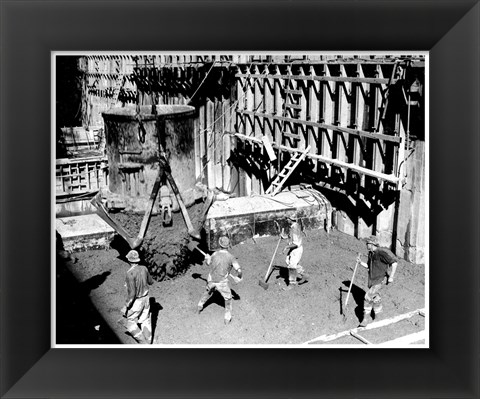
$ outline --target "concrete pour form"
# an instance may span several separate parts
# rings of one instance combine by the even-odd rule
[[[331,227],[332,208],[330,203],[320,192],[310,189],[304,190],[284,191],[274,196],[260,195],[255,195],[248,197],[230,198],[224,201],[215,201],[208,211],[204,225],[208,244],[210,250],[218,250],[218,238],[225,233],[230,237],[231,244],[235,245],[248,239],[263,236],[278,235],[283,227],[287,233],[291,222],[287,219],[291,216],[295,216],[297,220],[304,230],[308,230],[324,228],[329,232]]]
[[[96,214],[85,215],[70,217],[56,218],[56,231],[62,238],[64,250],[71,253],[93,249],[97,249],[108,248],[115,234],[114,230]]]

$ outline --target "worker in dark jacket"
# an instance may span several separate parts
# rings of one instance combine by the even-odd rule
[[[145,266],[139,264],[140,260],[138,252],[132,249],[126,257],[131,266],[127,272],[125,283],[127,294],[127,299],[122,311],[127,319],[127,329],[137,342],[141,343],[152,344],[152,328],[150,307],[149,294],[149,287],[153,282],[152,278]]]
[[[219,239],[220,250],[218,250],[211,255],[206,255],[205,259],[207,264],[212,267],[208,276],[207,281],[206,289],[198,304],[197,312],[200,313],[203,309],[204,305],[216,289],[221,294],[225,301],[225,307],[224,324],[230,324],[232,317],[232,308],[233,300],[228,278],[229,276],[233,278],[235,282],[240,282],[242,279],[242,271],[238,262],[234,256],[227,250],[230,244],[229,238],[226,236],[221,236]],[[230,274],[233,268],[236,271],[237,277]]]
[[[366,241],[368,251],[368,259],[367,263],[363,262],[359,259],[359,264],[368,269],[368,290],[365,295],[364,300],[364,310],[363,319],[359,325],[364,328],[367,324],[367,316],[371,315],[373,309],[374,318],[378,318],[378,314],[382,312],[382,299],[380,295],[380,290],[385,283],[389,284],[393,283],[398,263],[396,257],[388,248],[380,247],[377,236],[371,236]]]

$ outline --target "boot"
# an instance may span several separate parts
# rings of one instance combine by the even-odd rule
[[[363,316],[363,318],[359,325],[359,327],[366,327],[368,325],[368,321],[367,318],[369,315],[368,313],[364,313]]]
[[[298,286],[298,283],[296,282],[289,282],[289,285],[285,287],[283,287],[284,292],[285,291],[289,291],[293,289]]]
[[[303,284],[309,281],[309,276],[307,274],[303,274],[300,276],[300,280],[298,282],[299,285]]]
[[[377,320],[380,318],[380,315],[382,312],[381,308],[380,310],[375,310],[374,308],[373,312],[373,316],[372,319],[376,321]]]
[[[227,325],[231,322],[232,316],[232,310],[233,300],[231,299],[225,301],[225,312],[224,321],[225,325]]]

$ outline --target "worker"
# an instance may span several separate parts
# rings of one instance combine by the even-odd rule
[[[372,319],[376,319],[383,309],[382,304],[382,300],[380,293],[383,285],[393,283],[398,263],[396,257],[388,248],[380,247],[377,236],[370,236],[366,241],[368,252],[368,262],[362,262],[359,255],[358,261],[360,265],[368,269],[368,290],[365,295],[364,300],[364,307],[363,318],[359,327],[365,327],[368,323],[367,316],[371,316],[373,311]]]
[[[172,205],[173,203],[171,198],[170,191],[167,185],[162,185],[160,188],[160,200],[161,212],[163,219],[163,224],[166,225],[171,225],[172,221]]]
[[[281,236],[284,239],[290,238],[289,242],[282,252],[284,255],[287,251],[286,263],[288,268],[288,275],[289,279],[288,284],[283,290],[290,290],[300,284],[306,283],[309,277],[305,272],[304,268],[300,265],[300,261],[303,254],[303,242],[302,235],[303,233],[295,215],[293,215],[288,218],[291,223],[289,234],[282,233]]]
[[[153,282],[152,278],[146,267],[139,264],[140,258],[137,251],[131,249],[126,256],[130,266],[129,270],[127,271],[125,283],[127,294],[127,298],[125,306],[121,310],[127,320],[127,330],[137,342],[144,344],[152,344],[152,329],[150,305],[149,294],[149,287]]]
[[[227,250],[230,244],[230,239],[226,236],[221,236],[218,241],[221,248],[211,255],[206,255],[205,258],[207,265],[211,266],[211,270],[208,275],[206,289],[198,304],[197,311],[199,315],[203,308],[203,307],[212,294],[216,290],[222,295],[225,301],[225,307],[224,324],[230,324],[232,317],[232,308],[233,300],[228,278],[233,268],[236,272],[237,282],[242,281],[242,271],[238,262],[234,256]]]

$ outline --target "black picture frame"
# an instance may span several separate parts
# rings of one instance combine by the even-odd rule
[[[140,1],[113,1],[1,2],[1,85],[0,183],[1,335],[0,393],[4,398],[37,397],[67,398],[120,397],[243,397],[282,398],[303,397],[479,397],[479,310],[479,111],[479,1],[315,1]],[[51,212],[51,51],[69,50],[272,51],[430,51],[430,297],[430,349],[415,350],[289,349],[51,349]]]

